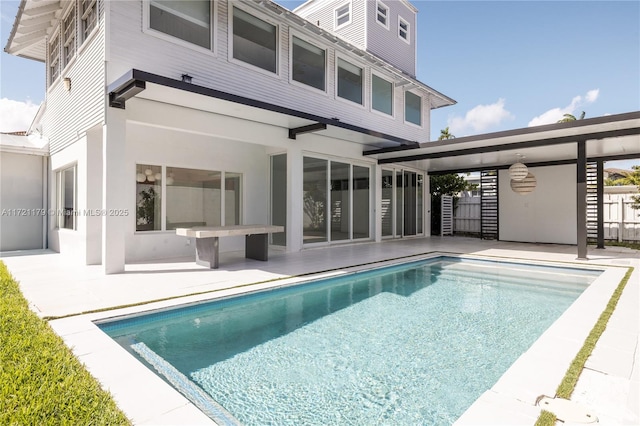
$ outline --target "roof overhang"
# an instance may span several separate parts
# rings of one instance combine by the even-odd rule
[[[574,122],[545,125],[424,143],[411,147],[392,147],[370,150],[365,150],[364,154],[377,159],[379,164],[398,163],[406,163],[435,172],[460,172],[505,167],[517,161],[517,155],[525,156],[524,161],[529,165],[571,164],[577,161],[576,142],[586,141],[588,161],[640,158],[640,111],[627,113],[574,121]]]
[[[213,113],[286,128],[291,139],[301,138],[303,134],[312,132],[317,135],[325,136],[362,145],[367,149],[381,148],[395,146],[418,146],[417,142],[343,122],[336,118],[324,117],[217,90],[183,81],[133,69],[107,87],[110,108],[126,108],[126,102],[133,97],[171,104]]]
[[[46,40],[60,18],[63,9],[68,0],[47,0],[33,1],[21,0],[13,26],[5,48],[5,52],[14,55],[44,62],[46,58]]]
[[[30,155],[45,156],[49,156],[49,148],[48,139],[39,135],[34,134],[28,135],[20,135],[4,133],[0,133],[0,152],[7,153],[23,154]]]

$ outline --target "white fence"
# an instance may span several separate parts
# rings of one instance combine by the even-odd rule
[[[640,241],[640,210],[632,209],[631,206],[633,202],[631,198],[634,194],[628,194],[605,193],[603,205],[604,215],[604,236],[605,240],[624,241],[635,242]],[[480,234],[481,217],[480,196],[474,196],[472,197],[462,197],[458,199],[454,215],[454,233],[461,234]]]
[[[604,194],[604,201],[603,205],[604,215],[604,236],[605,240],[626,241],[635,242],[640,241],[640,210],[630,208],[633,203],[631,198],[633,194]]]

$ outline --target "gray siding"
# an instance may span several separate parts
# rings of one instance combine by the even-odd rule
[[[351,0],[351,11],[352,9],[351,23],[343,27],[336,31],[334,12],[337,7],[344,5],[348,1],[342,0],[332,0],[319,2],[317,7],[310,7],[308,12],[304,10],[298,15],[328,31],[334,32],[358,47],[364,50],[366,48],[365,39],[365,0]]]
[[[47,108],[43,121],[43,132],[50,137],[50,149],[53,154],[74,143],[86,130],[104,121],[104,101],[105,87],[104,68],[105,30],[104,7],[103,1],[99,1],[98,8],[100,17],[97,30],[84,44],[78,47],[75,58],[61,71],[60,76],[47,90]],[[62,81],[66,77],[71,78],[71,90],[67,92]]]
[[[290,30],[287,25],[280,23],[280,36],[279,75],[268,74],[228,60],[228,5],[226,1],[216,1],[217,19],[215,53],[186,46],[165,37],[159,37],[143,30],[143,12],[142,1],[110,2],[110,40],[107,73],[107,84],[114,81],[130,69],[134,68],[176,79],[186,72],[192,76],[194,84],[219,90],[326,117],[337,117],[343,122],[386,133],[414,141],[428,141],[428,130],[404,125],[402,109],[396,111],[396,117],[385,117],[369,111],[369,99],[370,69],[356,57],[343,52],[342,56],[365,67],[365,107],[335,99],[335,48],[302,28],[296,28],[297,33],[317,41],[317,45],[327,48],[328,67],[326,95],[289,82],[289,42]],[[254,13],[259,16],[272,18],[275,22],[278,17]],[[402,95],[399,89],[396,94],[396,105]]]
[[[389,9],[389,30],[385,29],[382,25],[377,22],[376,5],[376,0],[367,0],[367,50],[413,76],[416,74],[416,48],[415,44],[416,36],[416,14],[411,10],[402,2],[398,0],[383,0],[383,2]],[[398,17],[400,16],[410,24],[410,45],[403,40],[398,37]]]

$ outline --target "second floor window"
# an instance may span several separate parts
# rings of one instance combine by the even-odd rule
[[[383,26],[388,29],[389,28],[388,21],[388,7],[381,2],[379,1],[377,2],[376,3],[376,18],[377,22]]]
[[[233,9],[233,58],[274,73],[277,73],[277,27],[242,10],[235,7]]]
[[[80,0],[80,13],[79,17],[81,24],[81,42],[84,42],[92,31],[97,25],[97,0]]]
[[[299,82],[324,91],[325,89],[325,50],[317,47],[297,37],[293,36],[292,41],[292,79]]]
[[[166,0],[150,0],[149,26],[153,29],[196,45],[209,49],[211,48],[211,4],[209,0],[192,0],[184,1],[176,0],[172,1]]]
[[[393,83],[381,78],[374,74],[372,74],[372,108],[378,111],[389,115],[393,115]]]
[[[335,23],[334,28],[337,29],[346,25],[351,22],[351,3],[349,2],[335,9]]]
[[[363,69],[340,58],[338,58],[337,81],[337,95],[342,98],[363,105],[362,93],[363,81],[362,77],[363,73]]]
[[[398,29],[398,34],[399,38],[400,38],[406,42],[410,42],[409,35],[409,23],[404,20],[405,19],[399,18]]]
[[[421,97],[411,92],[405,92],[405,121],[411,123],[421,126]]]
[[[75,10],[73,7],[68,14],[63,20],[62,24],[63,42],[63,51],[64,55],[63,58],[64,62],[63,66],[65,66],[70,62],[73,57],[75,53],[75,49],[76,45],[75,40]]]
[[[60,37],[56,34],[49,43],[49,55],[48,59],[49,73],[49,84],[51,84],[59,77],[60,73]]]

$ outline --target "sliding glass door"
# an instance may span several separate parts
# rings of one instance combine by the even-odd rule
[[[381,178],[382,192],[381,202],[382,232],[382,237],[403,237],[424,234],[424,174],[413,171],[400,169],[383,169]]]
[[[303,244],[339,242],[370,238],[371,208],[370,179],[371,171],[370,167],[354,165],[343,162],[311,157],[303,157]]]

